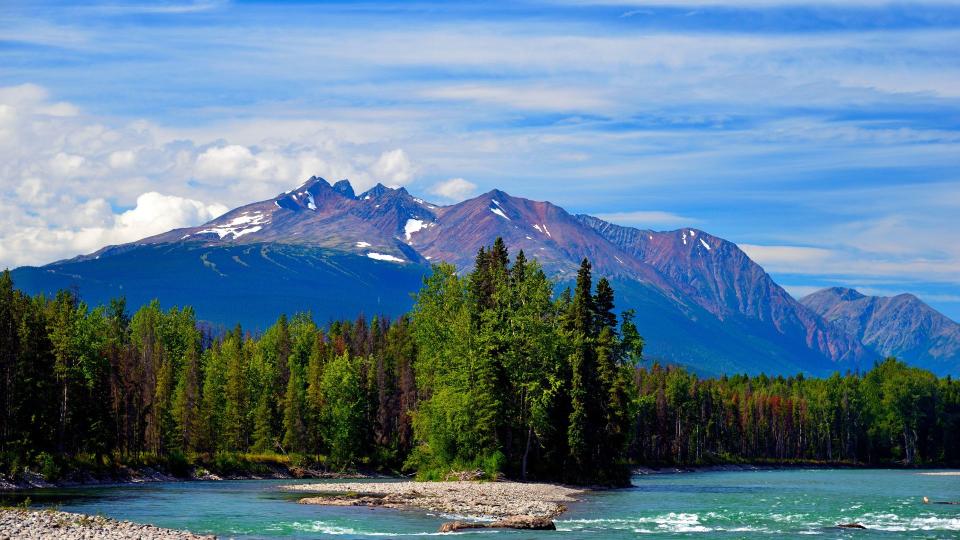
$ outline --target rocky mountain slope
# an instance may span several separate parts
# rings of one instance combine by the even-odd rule
[[[875,355],[854,338],[792,298],[734,244],[695,228],[661,232],[618,226],[590,216],[574,215],[551,203],[524,199],[496,190],[451,206],[436,205],[381,184],[357,196],[347,180],[332,184],[315,176],[298,188],[268,200],[243,206],[199,227],[184,228],[40,268],[20,268],[14,273],[19,286],[36,292],[76,285],[88,300],[98,302],[123,293],[133,305],[155,296],[168,304],[194,304],[200,316],[216,322],[265,326],[283,311],[310,310],[319,321],[361,313],[396,315],[412,306],[411,296],[432,262],[447,261],[466,271],[472,264],[477,250],[501,236],[513,254],[521,249],[542,263],[546,271],[562,285],[571,282],[583,257],[591,259],[597,276],[608,276],[616,286],[620,308],[633,308],[647,342],[647,357],[686,364],[704,373],[738,372],[813,373],[851,369],[871,363]]]
[[[960,325],[932,308],[912,294],[902,294],[891,297],[866,296],[853,289],[845,288],[828,288],[804,297],[801,302],[838,329],[856,337],[866,346],[885,356],[893,356],[942,374],[955,373],[960,362]]]

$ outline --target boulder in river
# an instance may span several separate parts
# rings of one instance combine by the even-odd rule
[[[540,516],[524,515],[518,515],[506,517],[490,523],[478,522],[471,522],[459,520],[443,523],[438,532],[454,532],[466,529],[495,528],[505,528],[529,530],[556,530],[556,526],[552,519]]]
[[[491,528],[506,528],[536,530],[557,530],[553,520],[542,516],[520,515],[510,516],[495,522],[490,525]]]
[[[472,529],[487,528],[490,524],[479,522],[471,522],[459,520],[447,522],[442,524],[439,530],[440,533],[447,533],[461,531],[459,530]]]

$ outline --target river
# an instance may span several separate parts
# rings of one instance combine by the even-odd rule
[[[707,537],[744,538],[771,538],[819,536],[827,538],[960,538],[960,505],[922,504],[924,495],[935,501],[960,501],[960,476],[933,476],[905,470],[839,470],[819,469],[658,474],[633,477],[634,488],[590,493],[556,520],[558,532],[484,531],[461,533],[468,536],[492,535],[512,539],[633,539],[649,535],[671,538]],[[28,491],[34,505],[58,505],[62,510],[94,514],[239,539],[296,538],[367,539],[377,537],[395,538],[432,535],[449,517],[418,512],[357,507],[327,507],[296,504],[297,496],[276,489],[292,480],[163,483]],[[833,528],[837,523],[862,523],[868,530],[844,530]]]

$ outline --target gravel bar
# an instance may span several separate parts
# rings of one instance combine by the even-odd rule
[[[213,540],[216,536],[202,535],[125,521],[119,521],[100,516],[94,516],[50,510],[0,509],[0,540],[82,540],[112,540],[117,539],[164,540]]]
[[[431,482],[402,481],[398,482],[367,482],[303,484],[284,486],[286,490],[307,492],[311,495],[302,499],[299,503],[341,506],[379,506],[391,508],[414,508],[477,519],[500,519],[518,516],[552,518],[566,510],[566,504],[578,500],[574,497],[586,490],[551,484],[538,483],[461,481]]]

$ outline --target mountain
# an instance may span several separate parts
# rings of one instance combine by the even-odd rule
[[[891,297],[866,296],[853,289],[845,288],[828,288],[804,297],[801,302],[840,330],[855,336],[866,346],[885,356],[893,356],[941,374],[957,373],[957,367],[960,363],[960,324],[950,319],[911,294],[902,294]]]
[[[501,236],[513,254],[521,250],[540,261],[546,272],[563,286],[571,284],[583,257],[591,259],[596,277],[608,276],[617,291],[619,309],[632,308],[647,343],[646,357],[685,365],[706,374],[741,372],[814,373],[852,369],[871,362],[875,356],[856,339],[794,300],[734,244],[695,228],[663,232],[618,226],[588,215],[574,215],[553,204],[519,198],[498,190],[449,206],[436,205],[380,184],[358,196],[347,180],[332,184],[315,176],[296,189],[233,210],[201,226],[174,230],[129,244],[105,247],[97,252],[37,268],[25,267],[13,271],[18,286],[30,292],[52,292],[61,287],[77,287],[86,300],[96,304],[123,293],[133,306],[158,296],[166,305],[193,304],[201,318],[227,325],[240,322],[249,327],[266,327],[282,312],[310,310],[319,321],[362,313],[396,315],[412,307],[412,297],[431,262],[448,261],[462,271],[470,269],[478,249]]]

